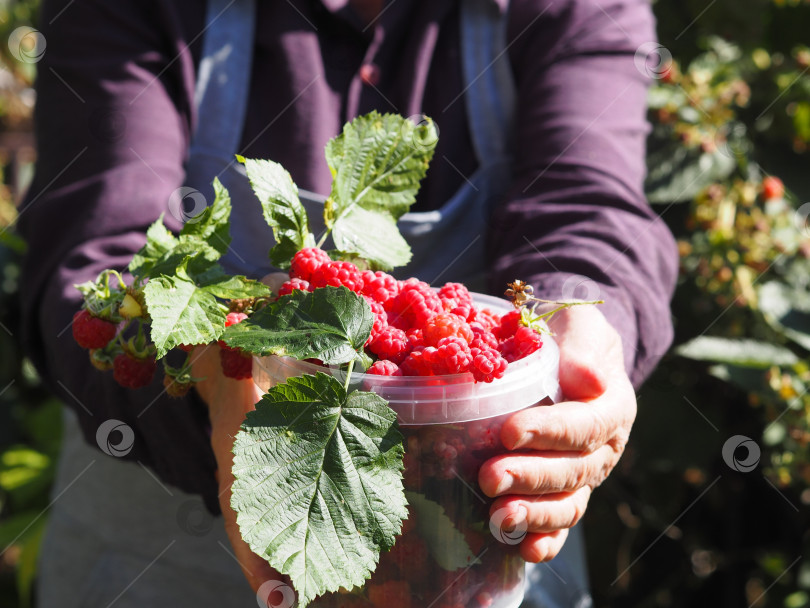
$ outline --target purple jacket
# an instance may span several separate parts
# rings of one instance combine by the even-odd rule
[[[93,278],[105,267],[123,267],[143,243],[145,228],[167,209],[168,196],[184,183],[183,165],[196,120],[193,95],[205,10],[204,0],[44,0],[40,19],[48,50],[39,65],[37,127],[39,159],[33,184],[20,209],[19,230],[30,245],[23,276],[24,332],[30,354],[46,381],[78,414],[88,441],[94,443],[97,426],[111,417],[124,421],[136,431],[135,446],[128,456],[154,469],[164,481],[203,496],[213,510],[217,506],[205,407],[193,396],[179,401],[160,397],[161,383],[134,392],[118,388],[111,377],[95,371],[72,339],[68,325],[81,300],[73,285]],[[552,298],[586,295],[574,275],[590,277],[607,303],[601,309],[623,337],[627,369],[638,386],[669,345],[672,333],[669,306],[678,261],[672,237],[643,196],[646,80],[633,63],[638,46],[655,39],[653,18],[646,0],[514,0],[510,7],[507,47],[518,90],[513,183],[495,211],[488,240],[492,293],[501,293],[506,282],[519,277],[535,285],[537,293]],[[363,24],[344,0],[293,0],[289,2],[259,2],[253,75],[241,153],[281,161],[301,188],[327,194],[331,180],[322,147],[350,118],[374,109],[406,115],[424,113],[435,119],[442,137],[414,210],[434,209],[454,193],[476,164],[465,118],[459,56],[458,3],[450,0],[399,0],[387,4],[372,28]],[[493,0],[503,11],[506,0]]]

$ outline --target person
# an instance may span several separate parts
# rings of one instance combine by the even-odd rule
[[[556,316],[552,328],[560,345],[563,403],[519,411],[505,426],[501,437],[510,452],[486,462],[479,474],[481,490],[528,523],[520,553],[530,562],[548,561],[575,544],[564,541],[584,513],[591,492],[612,470],[626,445],[636,410],[634,392],[669,345],[672,331],[668,305],[678,267],[673,238],[644,200],[645,93],[650,80],[635,64],[637,49],[656,38],[649,4],[641,0],[454,0],[290,0],[286,2],[129,0],[43,0],[40,18],[48,49],[39,66],[36,116],[39,157],[34,181],[19,211],[19,231],[29,244],[22,290],[26,347],[45,380],[67,404],[62,454],[40,564],[37,601],[44,606],[212,606],[252,604],[254,591],[273,573],[240,540],[228,502],[230,447],[244,410],[226,403],[254,404],[253,386],[218,377],[209,352],[202,355],[195,369],[207,377],[196,392],[181,400],[166,399],[159,378],[148,388],[129,392],[92,368],[70,337],[69,325],[81,299],[73,285],[93,278],[105,267],[123,268],[143,242],[146,228],[163,212],[170,227],[180,228],[183,214],[169,204],[179,187],[203,191],[217,173],[234,189],[244,188],[232,153],[277,160],[287,168],[303,192],[328,193],[331,179],[322,148],[349,118],[373,110],[433,116],[442,136],[414,209],[412,237],[425,225],[434,230],[431,242],[416,249],[421,266],[404,270],[429,281],[469,278],[469,270],[486,269],[490,293],[501,293],[507,282],[520,277],[545,298],[602,297],[602,307],[575,307]],[[266,273],[266,248],[247,212],[235,206],[236,239],[225,264],[257,278]],[[581,556],[563,585],[548,576],[533,584],[525,605],[571,606],[586,583]],[[224,523],[207,515],[223,510]],[[110,439],[111,427],[127,432]]]

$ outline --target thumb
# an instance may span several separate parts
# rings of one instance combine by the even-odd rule
[[[592,305],[584,305],[565,309],[555,314],[549,324],[560,350],[560,364],[559,381],[565,399],[577,401],[586,401],[594,399],[603,394],[607,387],[607,376],[606,369],[617,364],[623,365],[623,358],[621,354],[621,344],[615,332],[601,313]]]

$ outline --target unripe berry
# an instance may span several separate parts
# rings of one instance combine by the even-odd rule
[[[126,319],[134,319],[143,316],[143,310],[138,300],[128,293],[124,297],[118,311],[121,316]]]

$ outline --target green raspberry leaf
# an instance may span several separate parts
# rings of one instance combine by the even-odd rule
[[[373,113],[359,117],[345,125],[342,133],[327,144],[326,158],[334,179],[331,193],[325,205],[324,216],[327,227],[332,228],[336,246],[341,251],[360,254],[378,267],[389,267],[407,262],[410,256],[401,253],[391,254],[385,241],[358,220],[369,216],[357,211],[357,207],[380,215],[392,224],[407,211],[413,203],[434,152],[438,137],[434,124],[429,119],[418,125],[398,115]],[[400,236],[395,245],[400,249],[404,241]]]
[[[176,238],[166,227],[163,222],[163,215],[148,228],[146,233],[147,239],[146,243],[133,257],[128,267],[129,271],[137,278],[144,278],[149,276],[150,271],[155,265],[162,258],[176,246],[178,242]]]
[[[694,360],[715,362],[750,368],[766,369],[775,365],[789,366],[798,363],[798,358],[791,350],[786,347],[753,339],[742,339],[707,336],[699,336],[676,348],[674,352],[683,357]]]
[[[416,519],[419,536],[425,540],[432,557],[441,568],[448,571],[453,571],[466,568],[479,561],[472,552],[465,537],[456,527],[441,505],[416,492],[406,491],[406,496],[409,504],[416,514]]]
[[[357,391],[347,394],[341,383],[324,373],[293,378],[271,388],[248,415],[234,443],[232,503],[243,538],[256,553],[265,557],[273,568],[291,577],[301,608],[323,593],[362,585],[375,569],[381,550],[391,548],[407,514],[402,482],[403,439],[396,426],[396,415],[381,397],[371,393]]]
[[[296,252],[305,247],[315,246],[314,237],[309,231],[307,214],[298,196],[298,190],[289,173],[279,164],[271,161],[247,159],[237,155],[238,160],[244,165],[253,190],[261,204],[265,220],[272,229],[276,242],[269,253],[270,260],[276,267],[284,269],[289,268],[291,258]]]
[[[198,274],[192,274],[192,268],[187,269],[192,278],[199,288],[219,298],[226,299],[234,299],[269,296],[272,292],[269,287],[260,282],[249,279],[241,275],[228,275],[219,264],[214,264]]]
[[[389,214],[376,213],[360,207],[355,207],[335,223],[332,235],[335,242],[343,252],[348,252],[370,262],[370,267],[375,270],[391,270],[396,267],[406,266],[412,256],[410,247],[399,231],[393,218]]]
[[[371,210],[383,211],[397,219],[404,214],[415,200],[420,184],[426,173],[438,139],[434,124],[429,119],[420,125],[393,113],[381,115],[375,111],[355,119],[344,126],[342,133],[327,144],[326,158],[334,178],[330,199],[334,209],[334,219],[338,219],[356,205]]]
[[[215,201],[199,214],[185,223],[178,239],[164,225],[161,217],[147,230],[147,243],[133,258],[128,269],[139,279],[149,279],[161,276],[175,276],[180,265],[188,264],[189,268],[197,266],[204,270],[219,259],[228,249],[230,242],[230,222],[231,204],[228,192],[216,178],[214,182]],[[186,262],[189,257],[192,261]]]
[[[369,336],[373,322],[373,315],[369,305],[363,297],[342,286],[334,287],[317,288],[314,292],[295,291],[262,308],[249,318],[227,329],[221,338],[229,345],[261,356],[274,355],[294,357],[298,359],[317,358],[328,364],[342,364],[356,359]]]
[[[224,330],[226,314],[212,293],[198,287],[188,274],[186,267],[190,261],[187,259],[177,267],[175,276],[161,276],[152,278],[144,288],[145,301],[151,318],[151,339],[156,347],[156,355],[159,360],[171,349],[181,344],[204,344],[217,340]]]
[[[204,243],[219,254],[216,259],[226,253],[231,241],[229,220],[232,207],[229,193],[216,177],[213,183],[215,198],[212,205],[206,207],[202,212],[185,223],[180,234],[180,241],[187,243]]]
[[[197,274],[204,273],[217,264],[220,254],[217,250],[202,241],[186,240],[178,242],[176,246],[165,253],[162,257],[155,261],[145,274],[143,278],[152,278],[162,276],[173,276],[177,274],[180,266],[187,266],[190,272]]]

